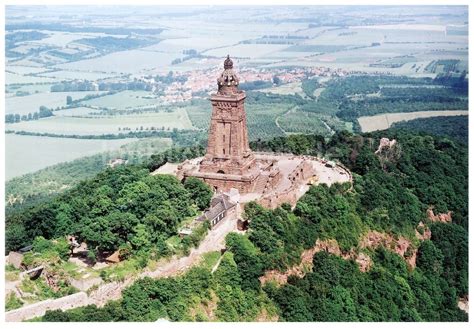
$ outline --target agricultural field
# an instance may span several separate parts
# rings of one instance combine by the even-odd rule
[[[277,125],[277,118],[292,108],[292,106],[283,104],[282,105],[270,104],[248,104],[246,107],[247,121],[249,140],[256,140],[258,139],[267,140],[273,137],[280,136],[284,136],[285,132]]]
[[[45,77],[29,76],[13,73],[7,71],[6,73],[5,71],[5,82],[7,85],[12,84],[26,84],[47,83],[52,83],[58,80],[51,78]]]
[[[74,71],[60,70],[58,71],[43,73],[38,74],[38,76],[52,78],[63,81],[64,80],[72,80],[79,79],[95,81],[109,78],[119,76],[118,74],[108,74],[99,72],[79,71]]]
[[[393,113],[379,114],[379,115],[359,117],[358,121],[361,127],[362,132],[368,132],[387,129],[394,123],[399,122],[412,120],[420,118],[425,118],[441,116],[452,116],[467,115],[469,111],[458,111],[455,110],[451,111],[423,111],[415,112]]]
[[[27,136],[12,134],[5,134],[5,174],[6,180],[28,173],[62,162],[70,161],[78,158],[102,152],[119,149],[123,145],[132,142],[132,139],[110,140],[87,140],[67,138],[58,138],[31,136]],[[28,150],[28,152],[24,152],[20,150]]]
[[[175,128],[180,129],[193,129],[192,124],[187,115],[186,110],[179,108],[171,112],[157,112],[132,115],[121,115],[102,117],[80,117],[58,116],[49,117],[34,121],[23,121],[18,123],[6,124],[6,130],[20,131],[24,131],[36,133],[44,133],[68,135],[89,135],[118,134],[126,128],[130,128],[130,131],[147,130],[153,127],[157,129],[171,129]]]
[[[6,85],[5,88],[5,96],[8,97],[13,97],[17,95],[17,93],[22,94],[31,94],[44,93],[48,93],[50,92],[51,84],[30,84],[10,85]]]
[[[87,117],[96,116],[101,114],[101,111],[92,109],[88,107],[76,107],[74,108],[70,108],[62,110],[59,110],[54,112],[54,116],[61,117],[59,116],[72,117]]]
[[[224,57],[228,54],[233,54],[231,55],[235,57],[246,58],[253,58],[264,57],[264,56],[272,53],[281,51],[287,47],[287,45],[260,44],[238,44],[233,46],[218,48],[205,52],[204,55],[219,57]]]
[[[206,104],[202,103],[203,104],[191,106],[186,106],[186,111],[190,120],[191,120],[193,126],[199,129],[208,130],[210,123],[211,112],[211,108],[210,104]]]
[[[6,71],[16,74],[22,75],[35,74],[47,71],[47,69],[42,67],[21,66],[19,65],[8,65]]]
[[[101,94],[104,92],[84,91],[82,92],[46,92],[28,95],[27,96],[9,97],[6,98],[5,111],[6,114],[19,114],[21,115],[31,113],[38,112],[40,106],[45,106],[51,109],[55,109],[59,107],[67,106],[66,100],[67,96],[71,96],[73,100],[80,99],[88,95],[96,95]]]
[[[153,93],[144,91],[122,91],[114,94],[88,100],[81,102],[82,105],[91,106],[89,107],[105,108],[115,110],[123,110],[139,108],[140,107],[157,105],[159,101]]]
[[[305,97],[305,93],[303,91],[301,87],[301,82],[297,81],[269,88],[262,89],[258,90],[261,92],[265,92],[282,95],[292,95],[296,94],[299,95],[304,98]]]
[[[88,156],[81,155],[81,157],[71,161],[54,164],[33,173],[16,176],[10,179],[11,176],[15,174],[14,170],[10,176],[7,166],[7,174],[9,179],[6,183],[5,188],[7,199],[11,201],[24,199],[29,196],[40,195],[46,195],[60,191],[73,186],[79,181],[93,177],[105,168],[108,164],[110,160],[118,158],[125,159],[131,164],[143,163],[150,155],[162,152],[171,147],[172,143],[171,139],[167,138],[147,138],[145,139],[130,139],[117,141],[117,147],[107,151]],[[66,142],[65,139],[49,138],[44,137],[39,140],[46,140],[52,143],[57,140]],[[26,161],[34,162],[33,158],[25,158]],[[28,137],[30,136],[9,135],[15,137]],[[119,142],[123,142],[120,147]],[[101,142],[97,140],[93,142]]]
[[[151,51],[135,50],[127,50],[113,53],[100,57],[56,65],[55,68],[75,71],[73,70],[85,71],[90,70],[96,72],[96,71],[111,73],[133,73],[155,71],[168,72],[172,60],[181,56],[181,53],[164,53]]]
[[[337,131],[347,129],[344,122],[343,122],[336,117],[316,113],[300,111],[299,109],[294,111],[291,111],[278,118],[278,124],[287,134],[294,133],[317,134],[327,137],[329,137]]]

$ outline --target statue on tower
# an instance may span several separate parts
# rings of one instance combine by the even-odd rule
[[[224,64],[224,70],[220,76],[217,80],[218,86],[218,94],[225,95],[236,94],[241,92],[237,87],[239,83],[239,79],[238,78],[233,70],[233,61],[231,60],[228,54]]]

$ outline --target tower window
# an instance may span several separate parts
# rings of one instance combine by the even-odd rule
[[[223,142],[225,142],[226,138],[225,140],[225,135],[223,135]]]
[[[223,149],[223,153],[225,156],[225,149]]]

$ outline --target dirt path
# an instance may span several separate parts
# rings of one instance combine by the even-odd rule
[[[147,277],[157,278],[177,275],[185,271],[199,262],[203,254],[213,251],[219,251],[225,247],[225,236],[232,231],[237,232],[237,221],[234,217],[233,219],[227,218],[219,223],[219,224],[212,229],[201,243],[197,249],[192,249],[189,255],[184,257],[178,258],[174,257],[168,262],[164,264],[154,271],[148,271],[143,273],[139,276],[140,278]]]
[[[287,135],[287,133],[280,125],[278,121],[279,118],[284,116],[288,114],[289,113],[294,112],[297,108],[297,106],[291,108],[282,114],[277,116],[275,119],[275,123],[278,128],[286,135]]]
[[[104,306],[108,301],[120,299],[123,289],[131,285],[135,280],[146,277],[157,278],[169,277],[179,275],[183,273],[190,268],[198,264],[201,260],[201,256],[208,252],[215,251],[219,251],[225,247],[225,238],[228,233],[233,232],[238,232],[236,216],[233,218],[227,218],[223,220],[212,229],[208,233],[197,249],[192,249],[189,255],[179,258],[175,256],[159,265],[158,269],[151,271],[149,270],[141,273],[138,277],[126,279],[124,282],[113,282],[102,285],[95,291],[90,294],[90,303],[99,306]],[[237,212],[239,215],[240,208]]]
[[[324,120],[320,119],[320,120],[329,131],[332,136],[333,134],[334,136],[335,132]]]
[[[15,322],[27,320],[36,317],[44,315],[47,310],[66,310],[87,305],[95,304],[96,306],[101,307],[111,300],[117,300],[121,298],[123,290],[134,283],[138,279],[146,277],[157,278],[175,276],[181,274],[189,268],[198,264],[201,260],[201,256],[205,253],[212,251],[219,251],[225,247],[225,238],[227,234],[233,231],[238,232],[236,216],[240,215],[240,208],[239,204],[235,218],[227,218],[223,220],[211,230],[208,233],[197,249],[192,249],[189,255],[181,258],[174,257],[169,260],[162,263],[159,268],[153,271],[146,271],[135,277],[131,277],[119,282],[112,282],[99,285],[97,289],[91,292],[89,296],[84,292],[82,292],[56,299],[47,300],[25,306],[6,313],[6,320]],[[9,287],[11,293],[14,287]]]

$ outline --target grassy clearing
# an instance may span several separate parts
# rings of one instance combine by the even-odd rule
[[[218,251],[212,251],[201,255],[202,259],[199,265],[209,270],[210,270],[214,267],[221,256],[221,253]]]
[[[19,278],[20,270],[17,269],[13,267],[14,266],[10,264],[5,266],[5,280],[10,281],[14,281],[19,280]]]

